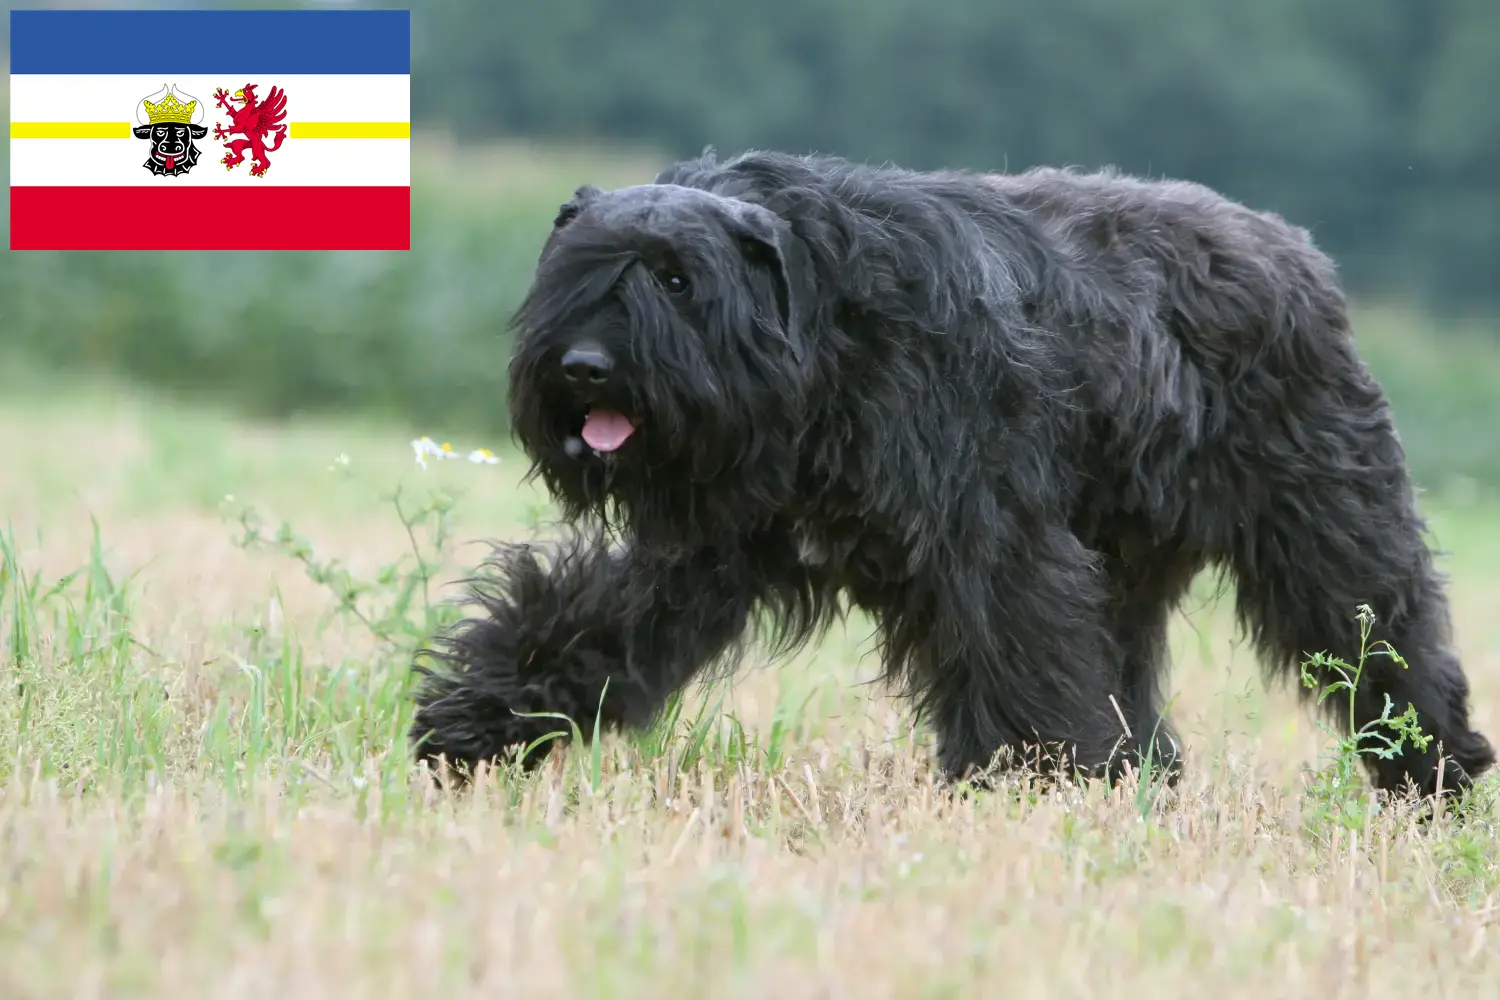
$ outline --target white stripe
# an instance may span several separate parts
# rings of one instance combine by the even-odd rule
[[[378,75],[193,76],[129,75],[10,75],[10,121],[15,122],[135,122],[137,103],[174,83],[178,91],[198,99],[205,115],[197,121],[212,130],[215,122],[229,123],[229,115],[214,102],[214,91],[221,87],[231,94],[248,82],[255,84],[262,100],[274,84],[287,94],[286,121],[410,121],[410,76]]]
[[[196,142],[200,158],[190,172],[174,177],[153,176],[144,166],[149,150],[149,142],[135,139],[10,139],[10,174],[12,186],[226,186],[287,185],[346,186],[379,185],[410,186],[410,141],[405,139],[286,139],[279,149],[268,154],[272,167],[263,177],[248,177],[249,160],[228,171],[219,161],[226,149],[210,135]]]

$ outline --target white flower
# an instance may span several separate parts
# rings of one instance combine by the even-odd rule
[[[425,468],[429,457],[441,460],[466,458],[473,464],[498,464],[500,459],[489,450],[484,448],[472,450],[465,455],[455,450],[451,443],[445,442],[440,445],[427,435],[411,442],[417,463]]]
[[[342,453],[335,458],[330,466],[330,471],[337,471],[340,469],[348,469],[350,464],[350,459],[347,453]]]
[[[417,463],[425,468],[427,457],[431,456],[440,459],[455,457],[451,445],[446,443],[440,446],[428,436],[424,436],[411,442],[416,458]]]

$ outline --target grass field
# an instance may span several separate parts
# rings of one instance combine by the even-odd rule
[[[408,996],[1217,997],[1493,996],[1500,974],[1500,865],[1492,784],[1469,816],[1423,828],[1403,809],[1372,810],[1362,791],[1310,774],[1331,742],[1283,690],[1265,693],[1208,580],[1175,628],[1174,714],[1191,751],[1190,770],[1175,795],[1142,784],[1037,795],[1022,787],[961,799],[934,784],[925,735],[874,686],[867,627],[857,621],[790,665],[744,672],[732,688],[690,698],[671,726],[558,755],[534,778],[497,775],[468,797],[438,795],[405,762],[405,651],[442,612],[398,599],[433,521],[407,528],[383,493],[402,483],[408,512],[439,488],[461,490],[429,592],[435,602],[480,550],[468,540],[545,530],[543,498],[508,451],[500,464],[413,464],[409,428],[337,422],[261,425],[133,395],[110,383],[14,383],[0,406],[0,509],[8,515],[0,577],[0,997]],[[1428,510],[1453,579],[1459,644],[1474,681],[1478,727],[1500,735],[1500,510],[1451,503]],[[284,518],[312,548],[239,546],[237,514],[257,507],[271,539]],[[351,578],[373,587],[339,612]]]

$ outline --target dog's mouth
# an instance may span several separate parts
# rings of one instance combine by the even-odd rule
[[[595,451],[601,453],[611,453],[623,446],[636,430],[637,422],[618,411],[594,407],[587,411],[580,434],[584,442]]]

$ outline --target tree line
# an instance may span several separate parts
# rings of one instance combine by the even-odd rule
[[[1113,165],[1128,171],[1194,179],[1304,224],[1340,260],[1350,284],[1373,292],[1415,294],[1454,310],[1500,302],[1500,3],[1489,0],[1259,0],[1254,3],[1206,3],[1201,0],[1055,0],[1018,4],[979,0],[440,0],[414,10],[413,115],[474,138],[516,134],[591,138],[652,145],[674,155],[693,155],[709,144],[728,152],[752,146],[826,152],[920,168],[1020,169],[1034,164]]]

